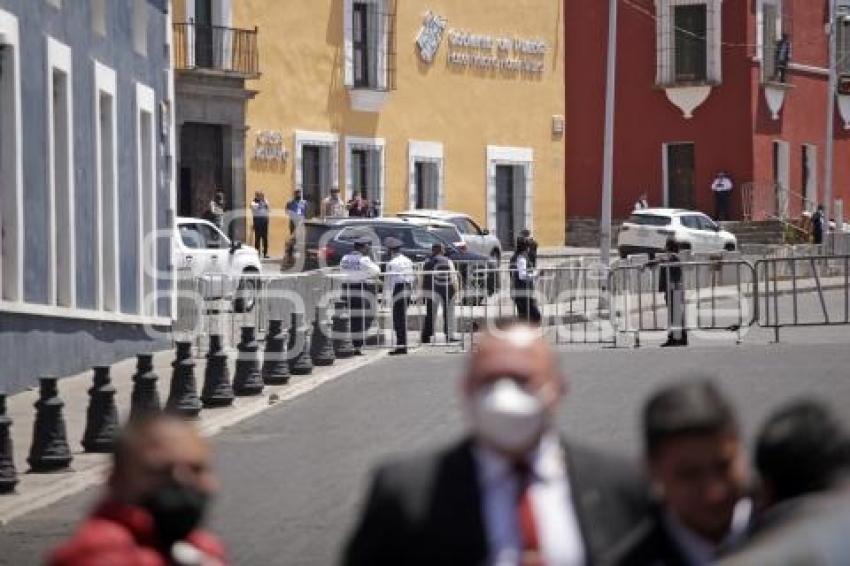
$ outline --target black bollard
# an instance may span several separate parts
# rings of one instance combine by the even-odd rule
[[[34,406],[36,410],[36,416],[33,429],[33,439],[29,456],[27,460],[32,472],[44,472],[65,471],[73,460],[67,440],[66,428],[62,410],[64,403],[58,395],[58,377],[41,377],[40,382],[40,395]]]
[[[304,313],[293,311],[291,318],[291,327],[289,333],[289,340],[288,349],[290,357],[289,364],[291,373],[295,375],[306,375],[312,373],[313,367],[312,361],[310,358],[309,335],[310,329],[304,326]]]
[[[266,343],[263,360],[262,373],[263,380],[266,385],[280,385],[288,383],[290,377],[289,366],[287,361],[286,338],[286,334],[283,330],[283,320],[269,320],[269,326],[266,338]]]
[[[311,340],[310,356],[314,366],[331,366],[335,361],[335,355],[333,345],[330,334],[331,332],[330,326],[325,319],[326,311],[320,306],[316,306],[316,311]]]
[[[355,355],[354,347],[351,339],[350,324],[350,318],[348,312],[346,301],[336,301],[332,319],[333,341],[333,347],[336,358],[342,359],[351,357]]]
[[[248,396],[257,395],[262,392],[264,385],[260,372],[260,368],[257,354],[259,347],[255,337],[255,328],[250,326],[241,327],[241,335],[240,342],[237,346],[238,354],[237,354],[235,374],[233,380],[233,386],[234,394],[238,396]]]
[[[114,398],[117,390],[111,383],[109,374],[110,366],[99,366],[94,368],[93,386],[88,390],[90,399],[87,411],[86,426],[82,441],[82,445],[86,452],[105,453],[112,452],[118,431],[118,412]]]
[[[6,394],[0,391],[0,494],[4,494],[13,492],[18,482],[16,470],[13,457],[13,446],[10,432],[10,428],[12,424],[11,418],[6,415]]]
[[[191,419],[197,418],[202,408],[202,405],[197,393],[196,382],[194,372],[195,363],[193,359],[191,350],[192,344],[188,341],[178,341],[176,345],[175,359],[171,364],[173,368],[169,394],[165,408],[167,412]]]
[[[222,346],[222,335],[213,333],[209,338],[209,350],[207,356],[207,362],[205,370],[205,375],[201,398],[204,407],[224,407],[232,405],[234,396],[228,373],[227,362],[227,355]]]
[[[158,375],[153,371],[153,354],[147,353],[137,354],[137,360],[136,373],[132,376],[133,386],[131,397],[131,404],[129,416],[131,420],[141,415],[151,412],[157,412],[161,410],[161,404],[159,394],[157,388]]]

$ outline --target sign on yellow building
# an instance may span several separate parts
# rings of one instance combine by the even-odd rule
[[[563,116],[565,112],[563,26],[563,0],[286,0],[241,0],[228,7],[234,28],[257,28],[260,77],[244,85],[257,94],[246,103],[245,202],[250,202],[255,190],[263,190],[272,207],[281,209],[299,188],[318,214],[318,201],[337,186],[346,200],[359,191],[385,216],[410,208],[437,208],[466,212],[507,243],[523,228],[531,229],[542,245],[560,245],[564,242],[565,208]],[[288,222],[281,218],[272,221],[270,232],[272,255],[279,255],[289,234]]]

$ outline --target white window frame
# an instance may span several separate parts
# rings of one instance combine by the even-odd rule
[[[0,168],[0,180],[4,194],[0,197],[1,209],[0,228],[4,229],[0,262],[0,301],[20,302],[24,300],[23,290],[24,226],[23,191],[22,134],[20,55],[19,23],[17,17],[4,10],[0,10],[0,44],[8,51],[4,57],[3,73],[11,77],[8,83],[4,81],[2,85],[9,90],[0,94],[0,101],[11,105],[11,111],[3,117],[2,125],[3,129],[2,164]]]
[[[69,46],[47,35],[46,39],[47,51],[47,83],[46,96],[47,114],[46,127],[47,131],[48,209],[48,303],[55,305],[59,303],[59,291],[57,287],[57,277],[59,269],[57,244],[56,240],[57,220],[59,214],[67,215],[67,236],[62,252],[66,257],[68,275],[65,279],[66,288],[65,292],[70,302],[61,306],[76,308],[76,240],[75,217],[74,158],[73,92],[72,53]],[[67,187],[67,203],[56,203],[56,182],[55,159],[56,145],[55,134],[53,130],[55,109],[53,103],[54,71],[65,73],[66,87],[67,140],[66,138],[68,172]]]
[[[764,58],[764,48],[766,44],[763,31],[764,15],[764,5],[769,4],[777,7],[776,24],[776,33],[781,36],[783,23],[782,16],[783,0],[758,0],[756,16],[756,41],[757,47],[755,59],[763,64]]]
[[[142,56],[147,56],[148,50],[147,41],[149,17],[148,0],[133,0],[132,15],[132,37],[134,49],[136,53]]]
[[[353,31],[353,5],[355,1],[370,4],[377,5],[379,13],[386,14],[388,9],[386,0],[343,0],[344,15],[343,19],[344,51],[344,85],[349,88],[355,88],[354,83]],[[376,72],[378,84],[364,90],[386,90],[388,86],[388,67],[389,53],[388,32],[384,16],[377,18],[380,47],[376,55]],[[360,90],[364,87],[356,87]]]
[[[496,193],[496,165],[505,165],[522,166],[524,170],[525,186],[525,228],[533,232],[534,208],[534,180],[533,176],[534,168],[534,149],[529,147],[512,147],[488,145],[486,149],[486,199],[487,227],[491,234],[497,234]]]
[[[156,193],[158,184],[156,143],[157,137],[155,95],[152,87],[136,82],[136,101],[135,124],[136,133],[137,173],[136,179],[137,202],[139,214],[138,229],[138,314],[148,316],[155,312],[157,302],[155,297],[156,289],[157,258],[156,247],[157,238],[155,232],[157,228],[156,215]],[[148,172],[150,184],[147,188],[142,185],[145,179],[142,129],[143,125],[143,114],[150,114],[150,137],[148,151],[150,151],[150,168]],[[146,232],[150,234],[146,239]]]
[[[333,133],[295,130],[295,151],[294,184],[295,190],[303,190],[303,172],[302,168],[303,158],[303,149],[305,145],[310,146],[322,146],[331,147],[331,179],[332,183],[330,189],[339,189],[339,136]],[[318,208],[320,203],[315,203]]]
[[[722,31],[722,0],[655,0],[656,26],[656,84],[666,87],[675,87],[675,56],[674,11],[675,6],[694,5],[706,5],[707,15],[706,78],[708,84],[722,84],[722,55],[721,51]]]
[[[416,204],[416,193],[415,165],[417,162],[434,163],[438,164],[438,189],[437,208],[442,209],[445,201],[444,186],[445,171],[444,162],[444,151],[442,143],[425,141],[409,140],[408,145],[408,209],[414,209]]]
[[[96,246],[95,261],[97,275],[96,280],[96,306],[98,310],[118,311],[120,307],[120,276],[118,202],[118,148],[117,125],[117,82],[115,70],[94,60],[94,85],[95,181],[96,224]],[[104,196],[103,160],[104,156],[100,117],[102,111],[100,98],[105,95],[111,97],[111,133],[112,143],[111,166],[111,207],[105,207]],[[107,255],[104,251],[104,243],[108,237],[112,240],[112,253]],[[111,272],[110,281],[106,279],[106,272]]]
[[[380,170],[378,178],[379,186],[378,193],[379,191],[380,211],[386,210],[385,189],[386,164],[385,139],[353,136],[345,136],[345,169],[346,195],[350,196],[353,195],[352,188],[352,172],[351,168],[352,164],[351,154],[353,149],[357,149],[378,150],[379,154]]]

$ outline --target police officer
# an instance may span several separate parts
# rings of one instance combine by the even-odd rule
[[[407,339],[406,326],[408,305],[411,297],[414,278],[413,264],[411,260],[401,253],[402,242],[395,237],[387,237],[383,243],[390,253],[390,260],[386,266],[386,275],[385,284],[392,294],[392,311],[393,325],[396,336],[396,349],[390,352],[389,355],[400,355],[407,354]]]
[[[361,354],[361,349],[366,337],[366,333],[375,315],[375,278],[380,275],[380,268],[369,256],[370,239],[366,237],[361,237],[354,241],[354,249],[340,260],[340,268],[345,277],[343,285],[343,293],[348,306],[352,336],[352,341],[357,355]]]
[[[516,248],[509,265],[512,283],[513,299],[520,319],[531,325],[541,325],[542,318],[534,293],[534,280],[537,276],[530,259],[530,243],[528,239],[521,237],[517,239]]]
[[[426,314],[421,335],[421,343],[429,343],[434,333],[434,319],[438,306],[442,303],[444,319],[444,330],[447,342],[457,342],[458,340],[452,335],[451,330],[453,326],[453,304],[457,274],[453,262],[445,256],[445,249],[443,243],[433,243],[432,248],[432,255],[423,265],[423,292],[425,300]]]
[[[683,279],[679,255],[679,245],[675,240],[669,239],[664,246],[668,257],[664,260],[651,263],[660,263],[659,284],[659,292],[663,293],[668,313],[668,339],[661,347],[688,346],[688,337],[685,322],[685,302]]]

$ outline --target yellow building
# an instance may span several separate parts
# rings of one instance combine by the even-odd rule
[[[224,25],[249,30],[258,27],[259,78],[245,77],[245,194],[234,198],[233,203],[250,201],[255,190],[263,189],[273,208],[283,208],[298,187],[312,204],[338,186],[345,200],[359,190],[386,215],[417,206],[466,212],[503,240],[511,240],[521,228],[530,228],[542,245],[560,245],[564,242],[565,210],[563,117],[565,112],[563,26],[563,0],[238,0],[186,0],[174,4],[176,22],[184,14],[205,12]],[[270,224],[271,249],[280,254],[289,226],[281,217]]]

